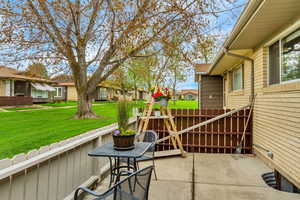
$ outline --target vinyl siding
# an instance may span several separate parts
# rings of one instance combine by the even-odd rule
[[[5,81],[4,80],[0,80],[0,96],[5,96]]]
[[[75,87],[73,86],[68,86],[67,91],[67,100],[76,101],[78,100],[77,92]]]
[[[264,48],[262,47],[256,51],[254,55],[255,63],[255,88],[257,95],[254,111],[254,115],[253,132],[254,130],[253,140],[254,144],[257,144],[272,152],[274,155],[273,159],[269,159],[261,148],[254,147],[256,151],[259,151],[261,156],[273,167],[275,168],[283,175],[300,188],[300,82],[298,82],[283,84],[268,86],[268,48]]]
[[[247,61],[241,63],[237,63],[236,67],[242,64],[244,65],[243,80],[244,78],[243,82],[244,88],[239,90],[232,90],[231,85],[232,87],[232,77],[229,72],[225,74],[227,81],[226,87],[227,87],[226,91],[228,91],[226,95],[227,101],[226,100],[227,103],[226,108],[230,108],[228,109],[234,108],[241,107],[246,105],[249,104],[249,96],[251,92],[251,62]],[[234,66],[233,69],[234,71]]]
[[[290,83],[288,84],[278,85],[265,88],[258,92],[258,95],[256,99],[254,111],[254,118],[253,129],[254,133],[253,138],[254,143],[259,145],[274,153],[274,158],[272,159],[267,158],[265,152],[259,148],[254,147],[256,151],[260,151],[261,155],[264,156],[267,161],[283,175],[287,177],[292,182],[300,188],[300,83]],[[267,64],[262,66],[267,68]]]
[[[108,100],[112,100],[114,97],[114,89],[110,88],[106,89],[108,90]]]
[[[254,60],[255,71],[254,75],[255,79],[255,93],[257,94],[255,103],[253,121],[253,137],[254,151],[256,151],[261,158],[287,178],[298,187],[300,187],[300,82],[295,82],[268,86],[268,48],[261,47],[254,52],[251,56]],[[234,91],[228,93],[228,108],[237,108],[248,103],[251,86],[251,63],[244,62],[245,66],[244,80],[245,88],[240,91]],[[260,146],[272,152],[274,156],[272,160],[269,158],[264,150]],[[230,80],[226,87],[230,88]],[[226,75],[229,78],[228,72]]]

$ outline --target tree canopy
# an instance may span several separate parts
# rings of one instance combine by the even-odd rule
[[[30,65],[29,65],[26,70],[25,73],[28,75],[41,78],[48,78],[48,73],[46,69],[45,65],[44,65],[41,63],[34,63]]]
[[[75,0],[26,0],[22,1],[8,0],[0,0],[0,57],[7,62],[20,62],[29,60],[70,69],[74,80],[78,95],[78,110],[75,118],[87,118],[96,117],[91,108],[91,102],[97,85],[105,80],[125,62],[130,59],[145,56],[144,50],[152,46],[155,53],[165,48],[176,48],[180,46],[184,55],[189,55],[183,45],[195,41],[195,37],[199,38],[206,33],[210,19],[222,11],[224,4],[232,2],[232,0],[189,0],[185,1],[177,0]],[[182,35],[182,41],[176,46],[172,41],[174,35]]]

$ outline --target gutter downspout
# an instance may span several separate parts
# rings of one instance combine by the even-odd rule
[[[229,56],[241,58],[241,59],[250,61],[251,63],[251,94],[249,100],[251,102],[253,101],[254,95],[254,59],[250,58],[251,57],[244,56],[237,54],[232,53],[230,52],[226,49],[224,49],[224,53]]]

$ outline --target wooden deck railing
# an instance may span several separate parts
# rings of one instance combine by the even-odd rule
[[[233,153],[242,137],[244,128],[249,114],[249,109],[244,109],[230,116],[223,118],[201,127],[193,129],[180,135],[185,151],[189,152],[212,153]],[[172,109],[171,111],[177,126],[178,131],[182,130],[213,118],[225,113],[232,110],[210,110],[188,109]],[[163,122],[163,119],[150,119],[148,130],[155,130],[159,135],[159,139],[168,136],[169,134]],[[242,144],[242,153],[247,154],[252,153],[252,119],[251,117],[247,128],[245,138]],[[157,150],[159,151],[172,149],[172,145],[170,139],[169,139],[158,144],[157,145]]]
[[[27,105],[31,105],[33,104],[33,100],[32,97],[16,96],[0,96],[0,106],[14,106]]]
[[[93,159],[86,154],[96,147],[112,140],[111,133],[117,128],[117,124],[113,124],[108,126],[82,134],[64,141],[40,148],[40,149],[31,151],[26,154],[20,154],[15,156],[11,159],[6,159],[0,160],[0,200],[51,200],[72,199],[74,190],[79,186],[87,186],[91,185],[100,179],[100,175],[109,169],[108,159],[102,158]],[[131,120],[131,123],[135,124],[135,120]]]

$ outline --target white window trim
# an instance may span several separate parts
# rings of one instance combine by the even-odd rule
[[[300,30],[300,27],[297,23],[297,26],[295,26],[287,31],[285,31],[276,38],[276,40],[272,40],[272,43],[269,42],[267,46],[266,46],[268,49],[268,68],[267,81],[267,85],[270,86],[285,84],[297,82],[300,82],[300,78],[291,80],[283,81],[282,80],[282,55],[282,39],[283,39],[294,32],[298,30]],[[271,46],[277,42],[278,40],[279,42],[279,79],[279,83],[274,84],[270,84],[270,78],[269,80],[270,70],[270,46]],[[300,24],[300,21],[299,22]]]
[[[49,98],[49,92],[48,91],[38,90],[33,87],[31,87],[31,97],[34,98]],[[43,94],[47,94],[45,96],[47,97],[39,96],[35,96],[33,95],[33,91],[39,92]]]
[[[232,91],[239,91],[244,89],[243,86],[243,80],[244,82],[243,77],[243,67],[242,69],[243,65],[244,64],[240,64],[239,66],[234,69],[233,68],[232,75]],[[235,78],[234,73],[239,70],[241,69],[242,70],[241,83],[241,88],[237,89],[234,89],[234,85],[233,87],[234,81],[234,76]]]
[[[63,95],[62,96],[63,91],[62,87],[56,87],[54,88],[58,90],[55,91],[55,93],[54,97],[62,97]],[[61,89],[61,95],[59,96],[58,94],[58,92],[59,94],[58,89]]]

